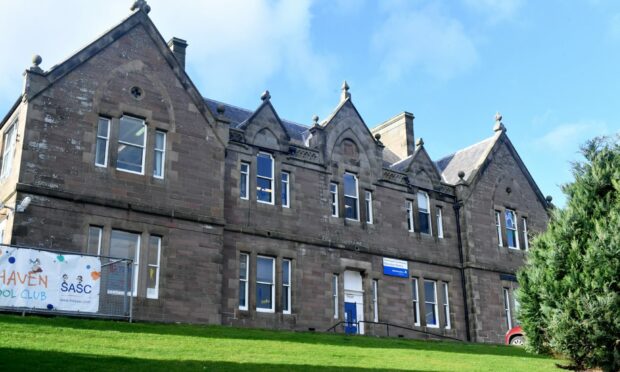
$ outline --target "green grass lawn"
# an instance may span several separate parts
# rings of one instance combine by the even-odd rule
[[[100,370],[158,370],[171,372],[181,370],[258,370],[281,371],[299,370],[308,371],[339,370],[352,371],[366,369],[430,371],[558,371],[554,359],[532,355],[519,348],[503,346],[430,341],[424,341],[302,332],[289,332],[209,326],[151,324],[62,318],[23,317],[10,315],[0,315],[0,371],[31,370],[95,371]]]

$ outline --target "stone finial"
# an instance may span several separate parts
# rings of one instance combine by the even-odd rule
[[[313,124],[313,126],[319,126],[319,117],[318,115],[314,115],[312,118]]]
[[[31,71],[38,72],[43,72],[43,71],[40,67],[41,61],[42,63],[42,58],[40,55],[36,54],[32,56],[32,65],[29,70]]]
[[[135,0],[130,9],[132,11],[139,10],[143,11],[147,14],[149,13],[151,9],[150,7],[145,0]]]
[[[547,203],[551,203],[553,199],[551,195],[547,195],[545,199],[546,199]]]
[[[218,104],[216,108],[216,110],[219,115],[223,115],[225,111],[225,106],[222,104]]]
[[[416,147],[422,147],[424,144],[423,138],[419,138],[416,142]]]
[[[376,133],[374,136],[377,141],[380,141],[381,137],[381,134],[380,133]]]
[[[464,181],[465,173],[465,172],[461,170],[461,171],[458,172],[458,176],[461,181]]]
[[[493,129],[495,132],[500,131],[506,131],[506,129],[502,121],[503,117],[498,111],[495,115],[495,124]]]
[[[340,101],[342,102],[346,100],[351,98],[351,94],[349,92],[349,86],[345,80],[342,85],[341,90],[342,91],[341,94]]]
[[[265,90],[261,95],[261,97],[260,97],[262,101],[266,101],[270,100],[271,96],[269,91],[267,90]]]

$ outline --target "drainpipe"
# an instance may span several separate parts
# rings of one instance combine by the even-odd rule
[[[466,335],[466,339],[468,342],[471,341],[470,328],[469,321],[468,298],[466,285],[465,281],[464,260],[462,241],[461,234],[460,215],[460,211],[462,204],[459,200],[453,204],[453,208],[455,212],[457,233],[458,246],[460,266],[461,282],[463,297],[465,317]]]

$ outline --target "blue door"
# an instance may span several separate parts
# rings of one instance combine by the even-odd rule
[[[357,334],[357,318],[356,303],[345,302],[345,334]]]

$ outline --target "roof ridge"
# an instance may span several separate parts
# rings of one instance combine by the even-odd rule
[[[250,114],[252,114],[257,110],[252,110],[248,109],[232,104],[206,97],[203,97],[203,99],[228,106],[239,110],[244,111]],[[306,129],[310,129],[312,127],[284,118],[283,120],[281,117],[281,121],[285,121],[285,122],[299,126]],[[243,123],[247,121],[247,119],[242,122]]]

